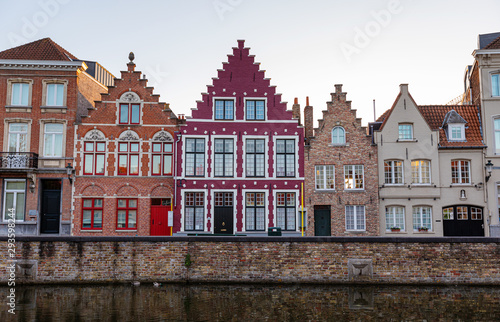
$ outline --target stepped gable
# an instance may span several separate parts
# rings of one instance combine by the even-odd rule
[[[418,108],[432,130],[438,130],[440,137],[440,146],[445,147],[484,147],[481,131],[478,110],[477,106],[473,105],[428,105],[426,106],[418,106]],[[446,115],[452,110],[456,111],[460,117],[461,117],[467,122],[465,126],[465,133],[466,141],[448,141],[443,125]]]
[[[267,99],[268,113],[268,120],[276,120],[293,119],[293,114],[291,110],[287,111],[286,106],[286,102],[281,102],[281,94],[276,94],[276,86],[270,85],[270,79],[265,77],[265,71],[259,69],[260,63],[255,62],[254,55],[250,55],[250,48],[244,46],[245,40],[238,40],[238,47],[233,47],[233,53],[228,55],[228,61],[223,63],[223,69],[218,69],[218,73],[217,77],[213,77],[213,84],[207,86],[207,93],[202,93],[202,100],[197,102],[197,108],[192,110],[192,118],[201,119],[212,119],[212,106],[214,97],[221,98],[236,98],[235,112],[236,110],[236,119],[244,119],[243,114],[244,98],[253,98],[258,97]]]
[[[0,52],[0,59],[30,60],[38,60],[61,61],[70,61],[79,60],[76,57],[49,38],[44,38],[39,40],[16,47]]]

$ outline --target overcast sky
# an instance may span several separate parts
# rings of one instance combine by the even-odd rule
[[[411,94],[418,104],[445,104],[462,93],[464,70],[473,60],[471,54],[477,45],[477,35],[500,31],[500,0],[452,1],[422,0],[373,0],[369,1],[325,0],[147,0],[139,1],[49,0],[27,1],[3,1],[0,16],[0,51],[45,37],[49,37],[80,59],[97,61],[119,78],[121,70],[125,70],[129,51],[135,52],[136,70],[141,70],[164,102],[169,102],[175,113],[189,115],[217,72],[237,44],[236,39],[243,39],[268,77],[291,109],[294,97],[298,97],[303,108],[307,95],[315,109],[315,119],[320,118],[335,84],[340,84],[365,124],[373,119],[373,99],[376,99],[377,116],[391,106],[399,91],[399,84],[408,83]]]

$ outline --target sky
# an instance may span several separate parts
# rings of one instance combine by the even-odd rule
[[[191,115],[191,110],[207,89],[239,39],[245,39],[245,44],[277,89],[290,110],[296,96],[303,109],[308,95],[314,108],[316,120],[320,118],[335,84],[341,84],[363,124],[374,120],[373,100],[376,99],[376,116],[391,107],[399,91],[399,84],[406,83],[415,101],[420,105],[445,104],[463,93],[463,80],[465,68],[473,62],[472,51],[477,48],[477,34],[500,32],[500,0],[453,1],[423,0],[145,0],[96,1],[92,0],[26,0],[21,1],[4,1],[0,15],[0,51],[46,37],[50,38],[80,59],[97,61],[117,77],[125,70],[129,52],[135,52],[136,69],[144,73],[162,101],[169,103],[174,113]]]

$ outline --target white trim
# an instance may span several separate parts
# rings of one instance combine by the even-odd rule
[[[82,68],[84,71],[88,68],[84,61],[65,61],[43,60],[30,60],[0,59],[0,69],[29,69],[46,70],[57,69],[76,70]]]
[[[210,174],[208,177],[220,180],[224,180],[227,178],[239,178],[237,174],[237,148],[238,136],[236,135],[212,135],[210,140],[211,144],[210,158],[212,167]],[[233,139],[233,176],[229,177],[216,177],[215,174],[215,147],[214,143],[215,139]]]
[[[296,222],[295,227],[296,229],[293,231],[300,232],[299,222],[300,202],[300,190],[298,189],[292,189],[288,190],[280,189],[275,189],[277,190],[273,190],[273,196],[274,200],[273,205],[273,213],[274,227],[277,227],[277,196],[276,198],[277,193],[295,193],[296,198],[295,207],[296,209],[295,214],[295,218]],[[286,227],[282,227],[282,231],[287,231]]]
[[[253,123],[260,123],[264,122],[260,120],[258,121],[232,120],[213,120],[216,122],[224,122],[231,121],[232,124],[237,124],[242,123],[240,124]],[[268,126],[273,123],[291,123],[298,124],[298,119],[288,120],[271,120],[273,119],[265,121],[267,126],[268,124]],[[207,122],[211,120],[209,119],[197,119],[185,117],[190,120],[188,121],[191,122]]]
[[[343,185],[344,191],[364,191],[366,186],[365,178],[364,173],[364,164],[344,164],[343,167],[344,172],[343,179]],[[361,166],[362,168],[363,184],[363,188],[350,188],[346,188],[345,177],[346,177],[346,173],[345,168],[346,166],[353,167],[354,167],[353,176],[353,181],[354,179],[353,185],[354,187],[356,186],[355,177],[355,166]]]
[[[181,155],[181,169],[182,179],[197,180],[207,178],[213,180],[209,175],[211,172],[211,168],[208,167],[208,153],[211,151],[208,147],[208,141],[209,135],[182,135],[182,142],[180,151]],[[204,176],[200,177],[192,176],[186,176],[185,169],[186,171],[185,162],[186,162],[185,157],[186,150],[185,148],[186,144],[185,139],[196,139],[198,138],[205,139],[206,144],[205,147],[205,169]],[[232,179],[231,177],[227,179]]]
[[[27,193],[27,185],[28,183],[26,179],[18,178],[14,178],[10,179],[4,179],[3,182],[3,188],[2,211],[2,221],[7,223],[9,219],[5,216],[7,211],[6,206],[6,196],[7,192],[12,192],[14,193],[13,205],[14,205],[14,217],[16,217],[16,213],[17,207],[16,208],[17,198],[17,193],[24,193],[24,210],[23,219],[21,220],[15,219],[15,222],[25,222],[26,209]],[[25,186],[24,190],[9,190],[7,191],[7,183],[10,182],[24,182]]]
[[[269,197],[270,199],[269,190],[267,189],[242,189],[242,232],[247,232],[246,228],[246,193],[263,193],[265,194],[264,199],[265,203],[264,207],[265,211],[265,226],[264,231],[250,230],[248,232],[266,232],[269,227],[270,219],[269,208],[270,202]]]
[[[273,135],[273,145],[272,149],[273,157],[273,172],[272,176],[274,179],[281,180],[287,180],[298,179],[299,169],[300,169],[299,150],[299,142],[300,136],[291,136]],[[279,140],[278,139],[282,140],[293,139],[295,142],[295,176],[293,177],[278,177],[276,176],[277,172],[277,157],[276,140]]]
[[[335,165],[333,164],[326,164],[320,165],[322,164],[317,164],[315,165],[314,166],[314,181],[315,187],[314,185],[314,190],[320,192],[332,192],[336,191],[335,177],[336,177],[335,169]],[[327,182],[326,169],[327,166],[332,166],[333,168],[333,175],[334,175],[333,179],[334,187],[332,188],[325,188],[319,189],[317,188],[318,184],[317,185],[316,167],[324,167],[324,173],[323,177],[325,185],[325,187],[327,186]]]
[[[242,157],[243,158],[242,163],[243,169],[242,178],[249,180],[254,180],[275,179],[269,176],[269,156],[272,149],[269,148],[269,135],[242,135],[243,146]],[[264,177],[246,177],[246,141],[248,139],[265,139],[265,158],[264,163],[265,161],[264,168],[265,166],[264,173]]]
[[[345,205],[344,209],[345,225],[345,230],[348,232],[359,232],[366,231],[366,206],[364,205]],[[355,229],[348,229],[347,226],[347,207],[353,207],[353,218]],[[356,228],[360,225],[357,221],[357,207],[363,207],[363,215],[364,215],[363,219],[364,229],[358,229]]]
[[[185,224],[185,193],[188,192],[203,192],[204,194],[204,207],[205,211],[204,216],[204,227],[203,232],[207,232],[208,220],[208,199],[207,197],[208,193],[208,189],[181,189],[181,194],[180,209],[181,215],[180,217],[181,221],[180,232],[193,233],[200,232],[202,231],[191,230],[187,231],[186,232],[184,222]],[[212,224],[212,228],[213,230],[213,226]]]
[[[234,122],[236,119],[236,97],[219,97],[213,96],[212,99],[212,121],[217,122],[229,122],[227,121]],[[218,100],[232,100],[233,102],[233,118],[231,119],[225,119],[225,108],[224,111],[224,119],[215,119],[215,101]],[[208,121],[206,118],[204,121]],[[192,121],[192,119],[189,120]]]
[[[243,106],[243,120],[245,121],[260,122],[264,122],[268,120],[268,109],[269,111],[267,97],[244,97]],[[246,117],[246,101],[249,100],[259,100],[264,101],[264,109],[265,107],[264,115],[264,119],[262,120],[247,120]]]

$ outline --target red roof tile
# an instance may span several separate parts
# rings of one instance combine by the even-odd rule
[[[384,122],[387,117],[390,113],[391,109],[386,110],[382,115],[380,115],[376,120],[376,122]]]
[[[34,60],[47,60],[66,61],[79,60],[77,58],[59,45],[49,38],[45,38],[0,52],[0,59]]]
[[[500,49],[500,37],[497,38],[486,46],[485,45],[484,49]]]
[[[477,105],[430,105],[428,106],[418,106],[418,108],[432,130],[438,130],[440,137],[440,146],[445,147],[484,147],[482,139]],[[450,110],[455,110],[460,116],[466,120],[465,130],[466,142],[458,142],[448,141],[445,131],[442,127],[445,116]]]

